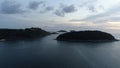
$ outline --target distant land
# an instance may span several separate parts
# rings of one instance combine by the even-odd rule
[[[34,28],[33,26],[33,28],[19,29],[0,29],[0,39],[1,41],[10,40],[24,40],[37,38],[45,36],[50,34],[50,32],[48,32],[44,30],[43,30],[40,28]]]
[[[99,31],[70,31],[72,32],[63,33],[65,34],[60,34],[56,39],[59,41],[117,41],[117,39],[113,38],[115,37],[110,34],[105,32]]]
[[[68,32],[65,30],[58,30],[60,31],[56,31],[59,32]]]
[[[118,39],[113,38],[115,37],[110,34],[105,32],[99,31],[89,31],[91,30],[87,31],[77,31],[73,30],[69,32],[68,32],[65,30],[60,30],[56,32],[49,32],[46,31],[40,28],[31,27],[33,28],[18,29],[0,29],[0,41],[6,41],[21,40],[27,40],[39,38],[52,34],[58,34],[57,32],[63,32],[62,34],[60,33],[60,34],[56,39],[56,40],[61,41],[114,41]]]

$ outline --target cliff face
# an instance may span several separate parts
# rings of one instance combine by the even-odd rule
[[[46,35],[50,34],[50,33],[39,28],[27,28],[25,29],[0,29],[0,39],[11,40],[15,40],[26,39],[30,39],[40,37],[46,36]]]
[[[56,39],[62,41],[93,41],[98,40],[102,41],[103,40],[108,41],[106,40],[111,41],[117,40],[110,34],[105,32],[97,31],[76,31],[74,32],[70,32],[59,35]]]

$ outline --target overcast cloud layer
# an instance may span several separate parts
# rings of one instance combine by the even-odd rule
[[[1,11],[0,12],[4,14],[11,14],[24,13],[25,11],[21,8],[21,4],[15,2],[7,1],[3,1],[1,4],[1,8],[0,9]]]
[[[120,0],[115,0],[117,1],[111,0],[77,0],[69,0],[71,1],[63,0],[58,1],[56,0],[23,0],[19,1],[15,0],[1,0],[0,3],[0,15],[1,19],[0,20],[0,24],[5,26],[5,22],[10,22],[12,22],[11,25],[16,25],[14,24],[18,22],[18,20],[22,22],[24,21],[24,24],[29,24],[25,22],[32,22],[28,25],[39,25],[50,26],[51,24],[51,27],[56,26],[60,24],[64,24],[66,23],[72,26],[74,25],[78,26],[82,26],[90,28],[90,27],[94,26],[102,27],[98,24],[100,23],[104,25],[101,25],[104,27],[108,27],[103,24],[105,23],[112,22],[120,22],[120,4],[119,6]],[[9,25],[6,23],[6,27]],[[10,20],[8,21],[7,19],[9,19],[10,17]],[[4,17],[5,19],[3,19],[3,15]],[[109,25],[108,23],[107,25]]]
[[[1,13],[8,14],[16,14],[23,13],[30,10],[27,9],[30,9],[34,11],[39,10],[39,11],[45,13],[43,12],[53,11],[51,12],[57,16],[63,17],[67,14],[77,12],[75,11],[80,10],[76,8],[78,7],[83,8],[83,7],[87,8],[88,12],[89,11],[95,12],[96,10],[95,6],[97,5],[94,3],[98,2],[95,0],[91,0],[87,2],[87,1],[80,4],[81,5],[71,4],[68,5],[63,3],[61,4],[62,3],[58,3],[59,7],[58,5],[57,7],[55,6],[51,6],[44,1],[32,1],[28,2],[28,8],[26,5],[24,10],[23,8],[23,5],[22,5],[16,1],[4,0],[6,1],[2,1],[0,5],[1,5],[0,10]],[[54,11],[54,7],[56,8]]]

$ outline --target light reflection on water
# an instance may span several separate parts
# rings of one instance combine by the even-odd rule
[[[27,41],[11,42],[1,42],[0,45],[0,68],[120,68],[120,45],[119,47],[120,42],[84,42],[62,42],[54,40],[55,39],[57,35],[53,35],[45,37],[44,38],[31,41]]]

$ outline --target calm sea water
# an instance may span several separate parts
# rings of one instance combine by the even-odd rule
[[[52,35],[39,39],[31,41],[27,41],[11,42],[0,42],[0,68],[120,68],[120,42],[84,42],[60,42],[53,39],[55,39],[57,35]],[[118,36],[120,35],[115,35]]]

